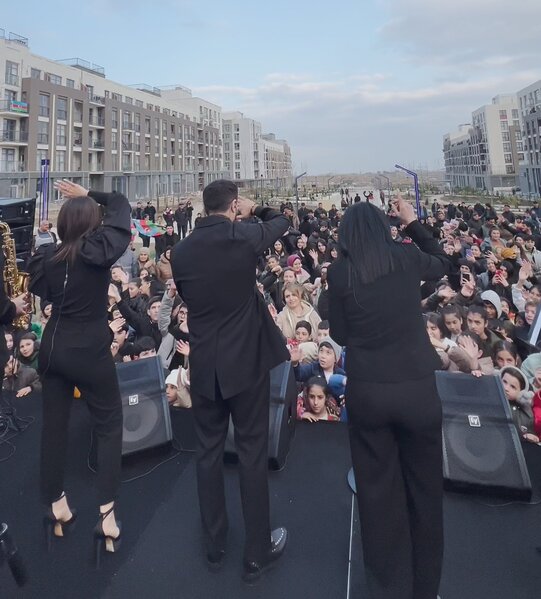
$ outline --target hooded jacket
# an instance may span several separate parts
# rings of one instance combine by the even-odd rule
[[[287,305],[284,308],[277,316],[276,323],[282,332],[286,339],[291,339],[295,337],[295,328],[298,322],[303,320],[307,321],[311,324],[313,332],[317,332],[317,327],[321,321],[320,317],[312,306],[302,299],[301,304],[303,308],[302,313],[298,316],[291,311]]]

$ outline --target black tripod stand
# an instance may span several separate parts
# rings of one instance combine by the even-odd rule
[[[8,525],[3,522],[0,526],[0,569],[3,565],[6,562],[17,585],[21,587],[25,585],[27,581],[27,575],[24,565],[17,548],[8,532]]]

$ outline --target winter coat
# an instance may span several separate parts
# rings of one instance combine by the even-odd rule
[[[170,261],[163,255],[162,255],[156,265],[156,275],[158,279],[164,283],[168,280],[172,278],[172,269]]]
[[[293,313],[286,305],[282,311],[277,316],[276,323],[286,338],[291,339],[295,337],[295,327],[298,322],[303,320],[308,322],[312,325],[313,334],[317,333],[317,328],[321,319],[313,307],[308,303],[304,301],[301,301],[303,309],[302,314],[298,316]]]

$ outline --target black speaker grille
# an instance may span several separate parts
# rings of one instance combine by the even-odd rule
[[[444,475],[447,482],[460,488],[482,489],[493,492],[518,493],[527,497],[531,492],[531,484],[518,434],[513,422],[510,408],[498,376],[484,376],[480,378],[456,373],[436,372],[437,385],[443,408],[443,429]]]

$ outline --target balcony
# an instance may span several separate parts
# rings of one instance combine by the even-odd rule
[[[14,100],[0,100],[0,114],[6,114],[11,117],[16,116],[28,117],[28,110],[29,108],[27,103]]]
[[[91,141],[90,144],[91,149],[98,150],[103,150],[104,148],[104,142],[100,140],[94,140],[96,141]]]
[[[105,126],[105,119],[102,117],[94,117],[90,119],[89,120],[89,125],[95,127],[104,128]]]
[[[128,130],[133,130],[134,128],[134,122],[132,121],[123,121],[123,129]]]
[[[89,92],[88,96],[90,104],[91,103],[101,105],[105,105],[105,97],[97,95],[91,94]]]
[[[0,133],[0,143],[4,143],[12,145],[17,144],[27,144],[28,140],[28,132],[12,131],[4,131]]]
[[[122,142],[122,150],[125,151],[135,151],[136,147],[136,144],[129,142]]]
[[[13,173],[24,172],[26,169],[25,163],[21,162],[6,160],[0,160],[0,173]]]
[[[95,173],[99,173],[103,172],[103,163],[99,162],[98,163],[92,162],[89,165],[89,172]]]

